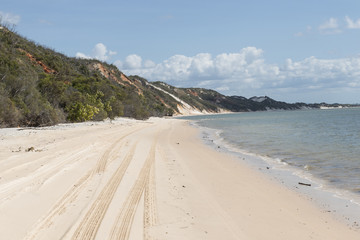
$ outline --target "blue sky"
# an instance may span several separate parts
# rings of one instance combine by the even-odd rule
[[[265,95],[288,102],[321,102],[360,103],[360,1],[356,0],[289,0],[215,1],[183,0],[179,1],[171,0],[94,1],[90,0],[1,0],[0,13],[3,22],[15,24],[17,32],[28,38],[72,57],[95,58],[114,64],[126,74],[136,74],[144,77],[151,81],[160,80],[179,87],[201,87],[214,89],[227,95],[239,95],[247,97]]]

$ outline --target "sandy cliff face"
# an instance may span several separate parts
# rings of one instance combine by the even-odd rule
[[[189,115],[206,114],[213,113],[213,112],[205,110],[201,110],[198,108],[192,106],[178,97],[175,96],[175,95],[168,92],[167,91],[152,84],[148,84],[152,87],[168,95],[178,102],[177,107],[177,111],[179,115]],[[194,94],[193,96],[197,97],[199,96]]]
[[[108,69],[107,67],[100,63],[93,63],[88,67],[93,70],[98,70],[101,74],[104,77],[110,80],[114,81],[123,86],[131,86],[135,87],[139,95],[142,95],[143,93],[139,86],[130,80],[126,75],[119,71],[115,71],[114,69]]]

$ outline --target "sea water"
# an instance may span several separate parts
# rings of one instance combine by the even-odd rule
[[[230,114],[208,115],[203,115],[187,117],[203,129],[205,136],[213,136],[213,140],[222,147],[235,152],[256,156],[272,168],[279,168],[279,166],[306,179],[317,182],[321,188],[335,192],[340,196],[346,196],[354,202],[359,205],[360,193],[360,108],[344,108],[340,109],[313,109],[309,110],[252,112]]]

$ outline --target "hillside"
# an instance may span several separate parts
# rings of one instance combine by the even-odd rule
[[[151,116],[162,117],[183,114],[188,114],[268,110],[269,109],[297,109],[309,106],[305,104],[290,104],[279,102],[267,97],[247,99],[243,97],[233,96],[225,96],[213,90],[194,88],[177,88],[161,82],[150,82],[138,76],[127,76],[113,65],[96,60],[81,59],[68,57],[49,48],[40,45],[21,36],[1,25],[0,30],[0,127],[29,126],[42,126],[65,122],[78,122],[90,120],[102,120],[108,118],[112,119],[118,116],[132,117],[138,119],[145,119]],[[317,104],[310,107],[319,107]]]
[[[56,123],[68,121],[75,122],[90,120],[101,120],[109,117],[124,116],[142,119],[154,116],[172,115],[174,106],[165,106],[163,99],[152,91],[147,88],[145,82],[137,79],[131,79],[126,76],[114,66],[95,60],[88,60],[71,58],[30,41],[3,27],[0,30],[0,126],[4,127],[15,126],[36,126],[51,125]]]

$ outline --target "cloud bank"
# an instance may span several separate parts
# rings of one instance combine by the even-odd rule
[[[151,67],[146,67],[141,61],[141,57],[129,55],[125,61],[134,63],[117,66],[127,74],[134,75],[140,75],[152,81],[164,81],[179,86],[207,87],[234,94],[243,92],[247,90],[282,89],[298,89],[307,90],[337,88],[360,88],[360,57],[336,59],[318,59],[314,57],[310,57],[300,61],[294,61],[288,58],[283,65],[270,64],[265,61],[263,54],[263,50],[253,47],[247,47],[236,53],[225,53],[214,56],[208,53],[201,53],[191,57],[180,55],[176,55],[169,58],[158,64],[155,64]],[[129,68],[121,68],[126,65]]]
[[[283,101],[305,101],[312,102],[317,101],[360,102],[358,95],[360,88],[360,56],[336,59],[319,59],[315,57],[311,57],[298,61],[287,59],[281,64],[274,64],[266,62],[263,50],[255,47],[246,47],[235,53],[224,53],[214,56],[209,53],[200,53],[193,56],[175,55],[159,63],[155,63],[149,60],[143,61],[142,57],[134,54],[128,56],[123,60],[112,62],[127,75],[139,75],[151,81],[162,81],[180,87],[200,87],[213,89],[227,95],[239,95],[249,97],[256,95],[269,95]],[[111,54],[103,44],[96,44],[92,56],[100,60],[106,60]],[[88,58],[89,56],[78,53],[76,57]],[[333,98],[329,97],[332,93],[335,97]],[[351,95],[353,99],[347,98]]]

